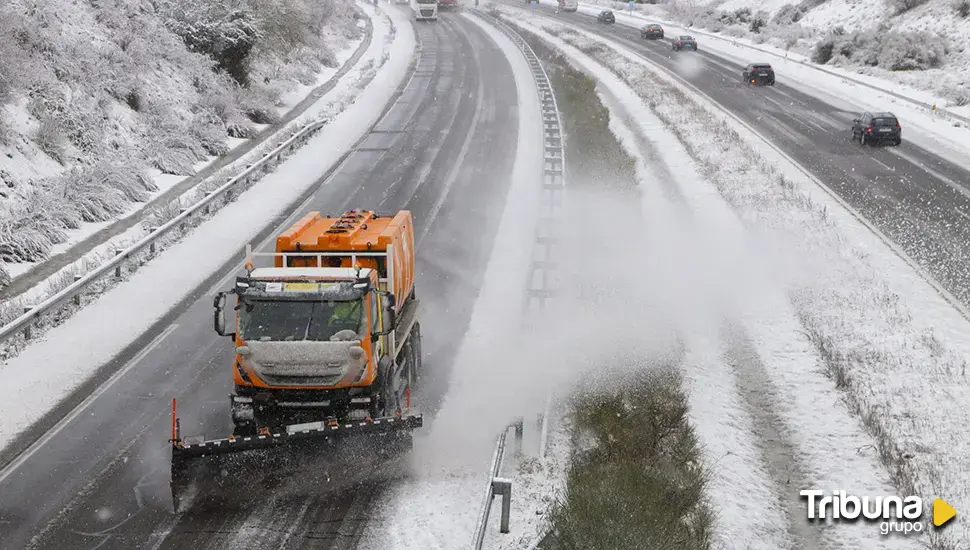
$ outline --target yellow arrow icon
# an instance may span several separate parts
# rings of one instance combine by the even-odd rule
[[[936,527],[939,527],[945,524],[956,516],[956,510],[951,505],[940,498],[936,498],[933,502],[933,522]]]

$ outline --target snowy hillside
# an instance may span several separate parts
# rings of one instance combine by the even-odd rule
[[[55,244],[65,241],[65,231],[90,223],[114,219],[158,190],[159,174],[188,176],[208,157],[225,153],[233,142],[254,135],[262,125],[275,122],[285,109],[286,97],[302,87],[316,84],[321,69],[338,65],[336,53],[361,34],[353,1],[267,0],[0,0],[0,262],[31,262],[43,259]]]
[[[857,68],[859,72],[888,79],[922,90],[938,92],[954,105],[970,104],[970,0],[651,0],[655,3],[642,6],[643,13],[691,24],[696,27],[768,44],[808,56],[818,63]],[[611,3],[606,0],[600,0],[595,3]]]

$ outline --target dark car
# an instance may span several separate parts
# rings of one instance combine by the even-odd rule
[[[648,39],[664,39],[664,31],[661,25],[657,24],[651,24],[646,26],[641,29],[641,38]]]
[[[775,74],[770,64],[766,63],[751,63],[742,71],[742,78],[748,85],[755,84],[773,86],[775,83]]]
[[[691,36],[687,35],[682,35],[673,41],[672,48],[675,51],[679,51],[683,49],[697,51],[698,48],[696,40]]]
[[[896,116],[890,112],[869,113],[865,112],[853,120],[852,135],[853,140],[858,140],[862,145],[888,142],[896,146],[902,144],[901,133],[901,126]]]
[[[614,24],[615,22],[615,17],[612,11],[607,10],[600,12],[597,16],[597,23]]]

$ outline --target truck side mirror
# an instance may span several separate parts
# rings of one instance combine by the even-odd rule
[[[216,333],[221,336],[235,337],[235,333],[226,333],[225,304],[227,293],[229,292],[223,291],[216,294],[213,302],[214,312],[214,328]]]
[[[855,124],[859,124],[860,123],[860,119],[859,118],[855,118],[851,121]]]
[[[396,300],[394,294],[389,292],[385,295],[385,299],[386,307],[390,308],[394,308],[396,304]]]

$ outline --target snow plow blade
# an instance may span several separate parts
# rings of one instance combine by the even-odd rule
[[[224,455],[284,447],[301,448],[313,447],[347,437],[408,432],[423,426],[423,414],[409,414],[399,416],[340,423],[325,421],[291,425],[272,431],[263,427],[258,435],[236,436],[207,440],[202,436],[179,437],[179,420],[173,416],[173,429],[171,467],[171,486],[174,511],[178,514],[182,495],[190,483],[197,477],[190,474],[190,468],[198,459],[213,458]]]

